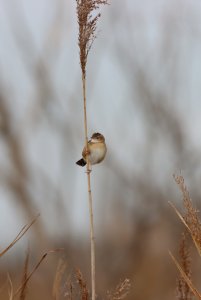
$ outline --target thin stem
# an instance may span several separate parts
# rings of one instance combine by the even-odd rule
[[[86,159],[87,163],[86,168],[88,187],[88,200],[89,204],[90,224],[90,232],[91,252],[91,282],[92,288],[91,286],[92,294],[92,300],[95,300],[96,293],[95,290],[95,239],[94,232],[93,213],[93,205],[91,187],[90,172],[91,174],[89,159],[88,160],[88,155],[86,155]],[[86,78],[84,74],[82,74],[83,93],[84,109],[84,119],[85,139],[85,146],[87,150],[87,154],[88,152],[88,138],[87,119],[86,99]]]

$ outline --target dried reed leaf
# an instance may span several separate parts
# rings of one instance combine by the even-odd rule
[[[128,279],[124,279],[126,280],[121,281],[117,286],[114,291],[110,292],[108,292],[107,297],[108,300],[118,300],[125,299],[128,294],[129,294],[131,286],[130,280]]]
[[[168,202],[170,205],[174,210],[182,222],[186,227],[190,233],[191,235],[191,229],[190,228],[183,217],[172,202],[168,201]]]
[[[58,300],[60,295],[60,289],[62,280],[65,270],[66,272],[67,265],[65,261],[64,263],[64,261],[60,259],[58,263],[57,269],[56,272],[54,281],[53,286],[53,292],[52,290],[53,298],[56,300]]]
[[[22,289],[24,285],[28,284],[27,283],[35,272],[39,267],[42,262],[47,256],[48,255],[52,253],[59,252],[57,251],[61,251],[64,249],[54,249],[56,250],[51,250],[47,252],[44,254],[36,265],[27,277],[25,281],[20,285],[14,294],[15,297],[19,292],[21,292]]]
[[[8,250],[14,246],[16,242],[20,240],[29,229],[36,221],[37,219],[40,215],[39,213],[31,222],[31,223],[24,226],[12,242],[1,252],[0,253],[0,257],[4,255]]]
[[[22,281],[22,287],[19,298],[20,300],[24,300],[26,296],[27,283],[28,281],[27,282],[28,270],[29,261],[30,251],[28,246],[28,249],[24,265],[24,267]]]
[[[170,251],[169,250],[169,254],[179,271],[181,275],[182,276],[196,298],[201,299],[201,295],[198,291],[194,286],[192,282],[186,274],[180,265]]]

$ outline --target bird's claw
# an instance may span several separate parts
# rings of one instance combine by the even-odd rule
[[[90,174],[92,170],[90,169],[89,169],[85,171],[87,172],[85,173]]]

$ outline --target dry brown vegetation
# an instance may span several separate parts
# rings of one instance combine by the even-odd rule
[[[84,75],[87,58],[87,88],[89,121],[89,132],[99,130],[104,133],[108,147],[108,154],[103,164],[93,170],[92,182],[93,186],[96,245],[96,299],[159,300],[177,299],[182,300],[200,299],[201,290],[199,284],[201,263],[200,258],[201,236],[200,207],[200,150],[199,123],[195,116],[199,114],[200,84],[200,13],[196,3],[185,0],[181,4],[171,0],[160,6],[159,1],[140,1],[124,0],[112,0],[110,5],[103,6],[102,17],[98,19],[98,37],[88,57],[88,52],[96,35],[93,20],[98,18],[93,12],[91,18],[92,31],[90,36],[87,26],[83,29],[88,40],[81,64]],[[80,171],[75,164],[83,145],[83,117],[77,37],[79,30],[76,17],[76,1],[42,1],[41,7],[36,6],[36,1],[22,1],[24,6],[19,6],[12,0],[1,2],[0,17],[1,21],[0,32],[0,215],[1,222],[0,269],[0,299],[38,300],[42,299],[69,300],[91,299],[90,251],[88,229],[88,215],[84,172]],[[183,176],[175,176],[176,186],[171,173],[178,173],[181,168]],[[183,202],[179,201],[179,190],[182,194]],[[98,1],[99,5],[107,1]]]
[[[171,205],[180,219],[186,227],[187,231],[182,234],[179,250],[180,264],[170,251],[170,256],[178,269],[180,273],[180,275],[177,280],[176,298],[180,300],[189,300],[193,299],[193,294],[197,299],[201,299],[201,295],[194,285],[192,280],[191,259],[189,250],[187,244],[187,233],[189,233],[199,253],[201,252],[200,244],[197,242],[200,238],[199,228],[200,220],[198,216],[198,211],[194,207],[187,188],[184,182],[184,178],[181,176],[174,176],[175,180],[179,187],[182,193],[185,212],[182,216],[173,204]],[[87,283],[83,276],[80,269],[76,269],[72,274],[73,275],[68,274],[68,269],[67,262],[60,259],[55,274],[52,291],[52,298],[56,300],[68,298],[69,300],[78,299],[86,300],[90,299],[90,292],[87,286]],[[28,249],[25,261],[20,285],[15,290],[15,288],[10,277],[8,277],[8,299],[12,300],[17,298],[23,300],[27,299],[28,283],[41,264],[48,254],[59,252],[63,250],[63,249],[50,250],[44,254],[30,273],[29,271],[30,249]],[[115,289],[107,292],[105,297],[110,300],[116,300],[125,299],[130,292],[131,287],[131,283],[129,279],[125,279],[118,284]],[[23,236],[35,222],[37,218],[35,218],[31,223],[23,227],[13,242],[1,252],[1,256],[5,255]]]
[[[194,207],[187,188],[184,182],[184,178],[180,175],[181,176],[174,176],[175,180],[179,187],[182,193],[183,199],[183,205],[185,209],[184,215],[181,215],[175,207],[173,206],[177,215],[178,215],[182,222],[185,226],[188,232],[189,232],[199,254],[200,256],[201,250],[201,246],[200,242],[201,234],[200,226],[201,222],[200,218],[198,214],[198,210]],[[188,300],[192,298],[192,293],[197,299],[201,299],[201,295],[195,287],[192,281],[190,265],[190,260],[189,262],[190,257],[189,253],[186,247],[186,239],[184,235],[182,241],[180,248],[181,265],[170,252],[170,255],[172,258],[180,273],[180,278],[177,283],[178,299]]]

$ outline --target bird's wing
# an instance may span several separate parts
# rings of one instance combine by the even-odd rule
[[[83,148],[82,155],[84,159],[86,159],[87,154],[89,155],[90,154],[89,146],[88,149],[86,148],[86,146]],[[88,150],[88,151],[87,150]]]

